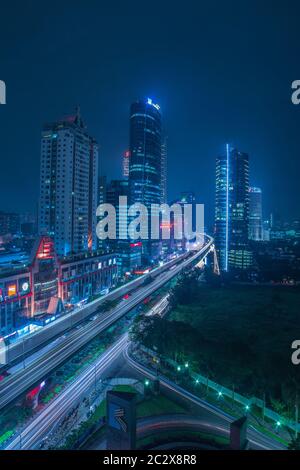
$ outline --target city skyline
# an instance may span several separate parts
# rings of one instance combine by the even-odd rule
[[[297,76],[298,45],[296,41],[289,43],[289,54],[285,54],[288,31],[290,35],[296,34],[296,15],[289,19],[289,24],[281,23],[283,13],[280,7],[273,8],[273,15],[265,30],[268,7],[260,6],[261,17],[256,17],[251,7],[236,7],[233,14],[221,6],[213,33],[204,24],[212,15],[209,5],[201,9],[202,28],[196,28],[196,19],[201,13],[195,5],[190,13],[174,14],[174,22],[167,26],[163,20],[168,6],[161,6],[161,17],[157,17],[154,10],[145,16],[145,23],[150,29],[155,23],[157,36],[152,43],[140,35],[140,25],[134,31],[130,26],[134,24],[134,5],[126,12],[120,7],[127,26],[127,32],[120,46],[121,15],[101,26],[98,40],[92,27],[94,19],[78,5],[69,10],[65,5],[61,7],[62,20],[56,25],[57,37],[53,36],[50,26],[53,13],[49,12],[49,22],[45,25],[43,15],[37,10],[29,16],[24,7],[20,5],[21,17],[33,27],[26,44],[33,50],[32,58],[23,54],[33,73],[29,76],[23,74],[24,66],[20,56],[24,51],[25,44],[13,42],[5,24],[2,29],[4,53],[1,59],[7,91],[7,105],[0,107],[0,125],[4,132],[0,144],[0,153],[3,157],[2,170],[7,176],[0,189],[0,197],[8,196],[5,210],[26,212],[34,207],[38,199],[39,133],[44,122],[58,119],[62,114],[71,112],[78,103],[91,131],[100,145],[100,171],[111,179],[121,177],[120,156],[128,146],[128,116],[130,103],[139,97],[150,96],[154,102],[159,102],[164,116],[168,142],[169,200],[178,197],[176,174],[181,173],[182,190],[194,190],[198,200],[206,204],[208,217],[213,220],[214,194],[214,160],[226,141],[248,153],[253,164],[250,184],[263,188],[265,215],[276,210],[289,219],[298,217],[297,198],[289,198],[289,191],[298,194],[297,174],[300,170],[297,146],[297,128],[299,120],[299,109],[291,103],[291,83]],[[79,41],[71,30],[66,34],[63,27],[66,18],[73,24],[81,14],[89,23],[89,29],[83,24],[81,48],[70,49],[68,45]],[[253,22],[253,45],[241,26],[246,17]],[[82,64],[69,87],[75,50]],[[179,22],[183,33],[183,40],[179,50],[173,46],[172,40],[175,36]],[[282,44],[269,42],[267,31],[275,37],[283,27]],[[18,139],[12,139],[16,116],[22,124],[18,130]],[[6,5],[4,14],[9,22],[13,14],[12,8]],[[82,55],[82,46],[93,54],[93,60]],[[51,73],[57,62],[60,68],[59,79]],[[135,52],[131,47],[137,35],[141,43]],[[23,25],[16,19],[20,36],[24,33]],[[96,16],[100,9],[94,3],[91,10]],[[109,19],[113,17],[109,7],[105,7]],[[239,36],[239,45],[235,41],[235,30]],[[49,73],[47,85],[42,77]],[[67,50],[70,60],[63,61]],[[105,35],[105,50],[101,41]],[[199,171],[204,174],[204,179],[198,176]],[[257,83],[256,74],[262,79]]]
[[[97,170],[98,178],[104,178],[108,181],[118,180],[129,177],[130,151],[125,149],[116,161],[118,169],[114,174],[100,172],[106,162],[101,155],[101,151],[97,153]],[[187,191],[191,191],[195,193],[199,201],[199,192],[192,189],[179,186],[174,190],[169,191],[170,179],[168,174],[169,166],[169,161],[165,163],[164,172],[161,176],[163,178],[161,182],[162,200],[165,200],[167,203],[172,201],[171,195],[169,198],[169,192],[173,195],[176,199],[181,192]],[[295,214],[290,213],[287,218],[284,210],[283,213],[277,209],[273,203],[271,206],[264,200],[262,212],[262,219],[268,219],[276,214],[283,222],[291,222],[299,218],[299,214],[296,210]],[[33,205],[26,204],[25,209],[10,209],[10,204],[2,207],[3,211],[9,213],[29,214],[38,218],[38,203],[40,195],[40,190],[38,187],[37,194],[37,199]],[[214,199],[208,204],[209,210],[206,214],[209,228],[214,224],[214,213],[215,209],[214,192],[214,186],[215,182],[213,177],[210,195],[210,199]],[[59,118],[52,121],[58,123],[63,121],[71,116],[75,116],[76,112],[80,112],[80,106],[76,106],[72,114],[72,109],[69,113],[61,113]],[[167,161],[166,153],[167,155],[167,141],[168,137],[164,135],[162,138],[161,150],[162,156],[162,164]],[[250,175],[250,187],[257,188],[256,183],[251,175],[256,172],[253,164]],[[223,153],[224,146],[228,145],[232,148],[236,147],[230,143],[223,143],[219,149],[219,156]],[[40,126],[40,132],[43,132],[44,128],[50,125],[45,123]],[[102,147],[98,143],[94,138],[95,146]],[[143,101],[152,100],[152,98],[147,97]],[[38,181],[40,178],[40,171],[38,175]],[[164,198],[168,192],[168,198]],[[100,203],[102,198],[98,196]],[[262,187],[264,188],[264,182],[262,182]],[[214,176],[215,167],[212,174]],[[138,98],[136,102],[141,101]],[[49,118],[48,120],[44,122],[49,122]],[[30,200],[30,193],[28,200]],[[266,209],[266,207],[271,209]]]
[[[1,7],[0,54],[0,455],[13,458],[20,449],[18,463],[47,460],[88,465],[122,464],[126,466],[176,464],[193,465],[223,453],[231,464],[249,456],[251,451],[300,450],[299,377],[300,349],[299,329],[300,281],[299,141],[300,85],[299,1],[247,0],[188,1],[114,2],[55,0],[46,5],[36,0],[15,1]]]

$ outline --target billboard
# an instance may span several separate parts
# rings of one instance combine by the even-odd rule
[[[107,391],[107,449],[116,450],[126,450],[135,449],[136,441],[136,394],[134,393],[113,391]]]

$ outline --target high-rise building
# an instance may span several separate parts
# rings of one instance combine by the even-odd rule
[[[98,180],[98,204],[104,204],[106,201],[107,183],[107,181],[106,176],[100,176]]]
[[[167,203],[167,138],[166,136],[163,140],[161,148],[161,203]]]
[[[270,214],[270,228],[273,229],[280,229],[283,227],[283,223],[282,218],[277,209]]]
[[[229,183],[230,181],[229,192],[229,242],[229,257],[228,255],[229,268],[244,269],[248,268],[252,262],[252,254],[248,247],[249,221],[249,158],[248,154],[240,152],[235,149],[231,149],[230,154]]]
[[[180,198],[178,202],[182,207],[184,212],[184,205],[187,204],[191,206],[192,208],[192,222],[190,228],[190,233],[184,233],[185,229],[183,223],[182,228],[182,233],[184,234],[182,242],[182,247],[185,248],[188,246],[188,241],[194,241],[191,231],[195,231],[196,227],[196,200],[195,193],[192,191],[182,191],[180,194]]]
[[[129,272],[141,265],[141,242],[132,243],[129,239],[123,238],[119,231],[119,225],[122,224],[127,228],[127,206],[123,205],[119,206],[119,198],[126,196],[128,201],[129,189],[129,184],[128,180],[113,180],[107,185],[106,198],[106,202],[114,206],[116,214],[116,240],[107,240],[107,245],[110,251],[116,252],[117,257],[117,261],[119,272],[122,273]]]
[[[24,237],[32,237],[36,235],[37,226],[36,221],[36,215],[37,214],[25,212],[27,213],[22,213],[20,216],[20,229],[23,236]]]
[[[60,255],[66,255],[70,253],[75,253],[97,249],[96,226],[96,210],[98,202],[98,145],[94,138],[89,135],[80,114],[78,107],[76,113],[56,122],[45,125],[42,132],[41,151],[40,195],[39,214],[39,233],[51,235],[54,239],[56,252]]]
[[[228,271],[228,261],[229,239],[229,174],[228,170],[229,162],[229,150],[227,145],[227,154],[217,157],[216,162],[216,189],[215,212],[215,227],[214,232],[215,242],[219,260],[219,266],[222,271]]]
[[[249,239],[256,241],[262,241],[263,239],[262,213],[262,192],[260,188],[256,187],[250,187],[249,192]]]
[[[120,219],[125,218],[127,213],[127,207],[123,207],[119,208],[119,198],[125,195],[128,199],[129,185],[128,180],[113,180],[107,185],[106,196],[106,202],[114,206],[116,213],[116,240],[109,241],[114,244],[120,242],[119,225]]]
[[[131,151],[127,150],[123,153],[122,160],[122,164],[123,176],[124,178],[128,178],[129,176],[129,172],[130,156],[130,152]]]
[[[98,181],[98,205],[101,205],[106,203],[107,182],[106,176],[99,176]],[[106,252],[109,251],[109,246],[107,240],[102,240],[98,238],[98,247],[102,252]]]
[[[161,143],[161,132],[162,127],[161,120],[161,114],[159,105],[154,103],[149,97],[147,100],[133,103],[130,110],[130,146],[129,185],[130,204],[137,203],[143,203],[148,209],[150,214],[151,204],[161,204]],[[159,240],[150,240],[150,235],[148,241],[143,240],[143,254],[145,262],[150,262],[157,259],[160,254],[160,244]]]
[[[297,220],[294,220],[292,224],[293,228],[295,231],[295,236],[298,238],[300,238],[300,221],[299,219],[295,219]]]
[[[220,270],[227,271],[232,268],[241,269],[246,269],[252,263],[252,257],[248,247],[249,213],[249,158],[247,154],[238,151],[237,149],[231,148],[227,145],[225,154],[217,158],[216,163],[216,195],[215,218],[215,243],[219,258]]]
[[[20,231],[20,214],[17,213],[7,212],[0,211],[0,236],[11,234],[9,235],[15,235],[19,233]]]

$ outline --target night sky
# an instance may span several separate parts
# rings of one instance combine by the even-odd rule
[[[180,191],[195,190],[198,201],[206,204],[206,220],[211,221],[214,205],[215,156],[223,151],[223,145],[228,141],[250,155],[250,184],[262,187],[265,217],[272,210],[277,210],[287,219],[299,217],[300,131],[300,107],[291,104],[291,82],[300,78],[300,4],[295,1],[188,1],[180,2],[164,0],[147,2],[123,1],[66,0],[49,2],[24,0],[1,3],[0,58],[0,79],[5,80],[7,88],[7,105],[0,107],[0,153],[1,159],[0,210],[34,211],[38,197],[40,149],[40,133],[43,123],[54,120],[72,112],[78,103],[81,107],[81,112],[90,132],[100,143],[100,170],[110,178],[121,177],[121,155],[128,145],[129,107],[132,100],[148,96],[161,105],[169,145],[168,158],[168,199],[176,198]]]

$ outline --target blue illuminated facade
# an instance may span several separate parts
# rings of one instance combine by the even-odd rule
[[[256,241],[262,241],[263,239],[262,211],[262,190],[257,187],[250,187],[249,194],[249,239]]]
[[[216,193],[215,216],[215,240],[219,261],[219,266],[222,271],[228,271],[228,158],[227,153],[216,158]]]
[[[217,158],[216,163],[216,194],[215,217],[215,242],[219,260],[220,269],[227,272],[231,269],[246,269],[252,264],[252,255],[248,247],[249,217],[249,158],[247,154],[240,152],[236,149],[232,148],[227,143],[225,154]]]
[[[130,154],[129,177],[129,194],[130,204],[137,203],[142,203],[149,209],[152,204],[160,204],[162,196],[161,185],[162,178],[161,173],[162,125],[160,107],[149,98],[144,101],[139,101],[132,104],[130,110]],[[160,241],[145,241],[143,244],[143,254],[146,259],[150,260],[154,260],[158,258],[160,253]]]
[[[117,254],[117,261],[119,273],[123,274],[126,272],[130,272],[135,268],[141,266],[141,244],[135,243],[131,243],[129,239],[124,239],[122,234],[120,233],[119,226],[127,227],[127,214],[128,206],[119,206],[119,197],[129,197],[129,183],[127,179],[123,180],[113,180],[107,185],[106,196],[106,202],[113,205],[116,211],[116,240],[107,240],[107,244],[110,250]]]

